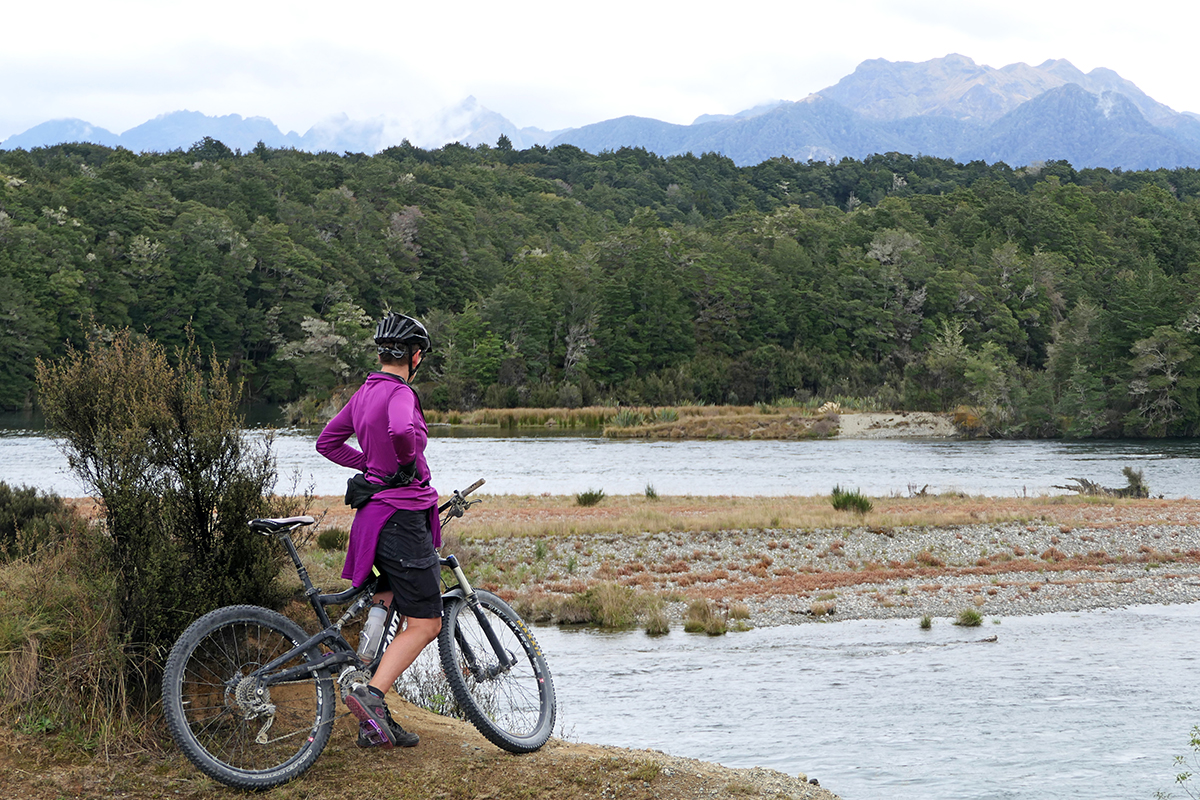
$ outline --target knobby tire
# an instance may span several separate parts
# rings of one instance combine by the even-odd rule
[[[487,670],[497,667],[499,660],[472,608],[461,598],[447,598],[439,640],[439,652],[444,672],[463,715],[492,743],[509,752],[522,753],[535,751],[545,744],[552,732],[556,714],[556,700],[551,675],[539,646],[524,622],[504,601],[489,592],[476,590],[480,610],[496,634],[504,650],[517,659],[507,671],[489,675]],[[474,654],[477,669],[473,671],[467,653]]]
[[[256,741],[270,715],[262,713],[247,721],[246,694],[249,682],[242,682],[242,704],[238,704],[238,682],[255,669],[281,655],[309,637],[300,626],[276,612],[256,606],[231,606],[208,613],[189,626],[172,648],[163,677],[163,705],[168,728],[176,744],[199,769],[216,780],[234,788],[261,790],[290,781],[305,772],[322,752],[330,735],[335,712],[336,694],[330,674],[324,671],[268,688],[269,699],[276,709],[262,745]],[[307,659],[303,654],[287,662],[281,669],[303,664]]]

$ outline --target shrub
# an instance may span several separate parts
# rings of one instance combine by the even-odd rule
[[[321,531],[317,538],[317,545],[321,550],[332,551],[344,550],[347,546],[348,542],[349,532],[342,528],[338,527],[330,527]]]
[[[930,630],[932,626],[932,617],[929,615],[924,615],[921,619],[919,625],[920,629],[925,630]]]
[[[245,521],[270,512],[264,496],[275,483],[275,471],[269,440],[261,446],[247,440],[237,408],[241,389],[227,378],[226,367],[214,358],[202,359],[193,343],[175,352],[171,361],[162,346],[124,331],[90,340],[84,353],[69,347],[64,358],[52,364],[38,360],[36,378],[49,432],[62,439],[70,467],[104,503],[106,531],[112,546],[105,553],[116,580],[121,634],[132,671],[152,681],[168,648],[192,619],[218,605],[245,603],[273,605],[278,598],[274,584],[283,553],[271,540],[250,531]]]
[[[658,495],[656,490],[652,484],[648,483],[645,489],[645,498],[652,500],[658,500]]]
[[[864,515],[873,509],[873,505],[869,499],[864,496],[857,490],[851,492],[843,489],[839,486],[835,486],[831,495],[831,503],[836,510],[843,511],[851,511],[860,515]]]
[[[45,494],[32,487],[24,486],[15,489],[0,481],[0,561],[29,555],[42,546],[55,544],[75,529],[86,527],[86,522],[68,508],[62,499],[53,493]]]
[[[578,506],[588,507],[596,505],[606,496],[602,489],[598,490],[590,489],[581,493],[576,496]]]
[[[956,625],[966,627],[979,627],[982,623],[982,615],[977,609],[967,608],[960,611],[954,623]]]

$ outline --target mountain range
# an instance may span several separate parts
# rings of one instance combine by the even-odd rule
[[[923,62],[866,61],[836,84],[797,101],[774,101],[731,115],[702,115],[687,126],[631,115],[558,132],[518,126],[471,97],[429,120],[404,120],[382,117],[357,122],[344,116],[323,120],[303,134],[282,132],[270,119],[235,115],[212,117],[186,110],[165,114],[118,135],[79,119],[49,121],[0,142],[0,149],[27,148],[69,141],[87,141],[139,151],[167,151],[187,147],[206,136],[246,151],[258,143],[314,151],[376,152],[406,139],[428,148],[455,141],[470,145],[494,144],[503,133],[518,150],[538,145],[570,144],[592,152],[639,146],[662,156],[719,152],[743,167],[781,156],[800,161],[864,157],[872,153],[896,152],[1021,165],[1063,159],[1078,168],[1095,167],[1134,169],[1200,167],[1200,115],[1173,111],[1109,69],[1100,68],[1084,73],[1065,60],[1049,60],[1035,67],[1020,62],[996,69],[955,54]]]

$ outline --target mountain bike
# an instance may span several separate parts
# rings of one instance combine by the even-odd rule
[[[313,585],[290,533],[316,521],[310,516],[251,520],[251,529],[277,538],[291,557],[322,630],[310,637],[298,623],[272,610],[252,605],[229,606],[209,612],[192,623],[173,645],[163,675],[163,706],[170,734],[182,751],[201,771],[220,782],[239,789],[266,789],[299,777],[315,762],[328,742],[334,722],[338,695],[343,702],[354,685],[368,682],[399,627],[399,617],[390,614],[382,648],[366,661],[343,635],[343,627],[370,605],[375,589],[375,579],[339,593],[323,594]],[[492,744],[515,754],[536,751],[550,738],[556,714],[556,699],[550,671],[534,636],[515,611],[495,594],[471,587],[456,556],[439,556],[440,561],[457,582],[443,587],[443,623],[438,639],[439,660],[459,715],[466,717]],[[465,498],[484,483],[481,479],[437,508],[444,526],[479,501]],[[347,606],[336,622],[330,621],[328,606]]]

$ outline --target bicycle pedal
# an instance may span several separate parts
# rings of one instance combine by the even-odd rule
[[[366,721],[360,721],[357,745],[364,748],[371,747],[386,746],[390,745],[390,740],[386,733],[374,721],[368,720]]]

